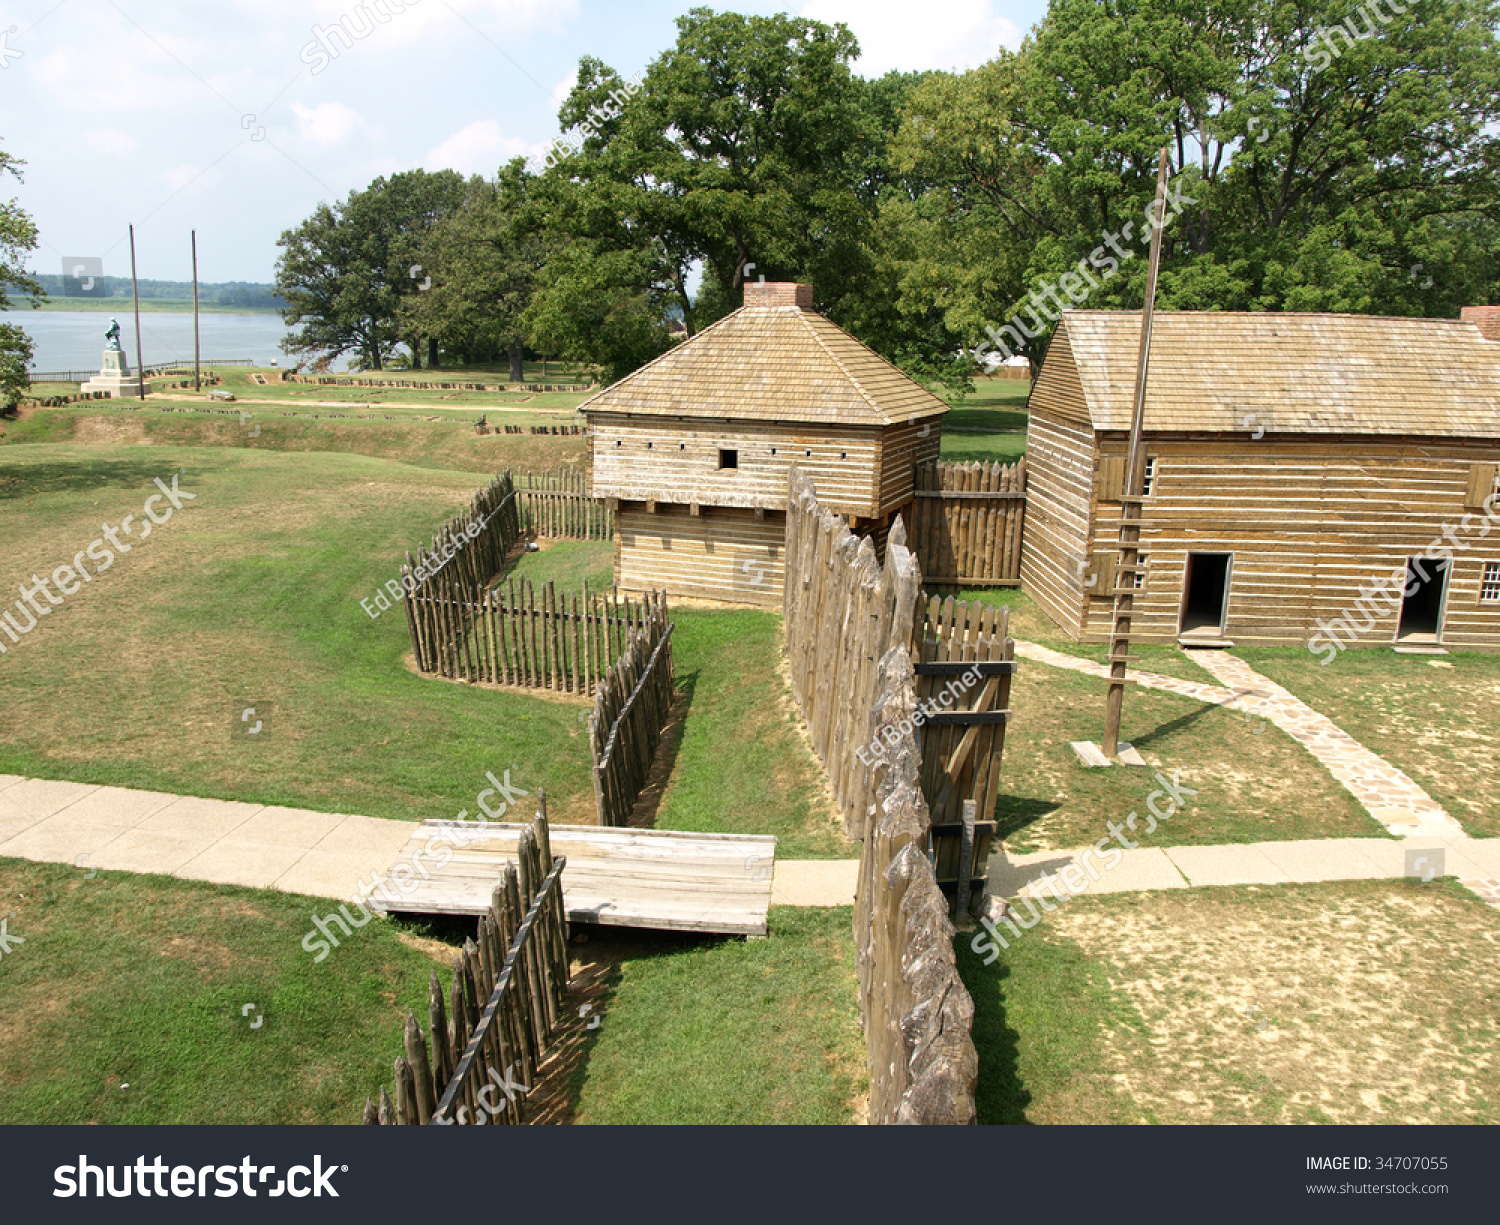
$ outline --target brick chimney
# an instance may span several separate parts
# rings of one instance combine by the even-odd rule
[[[1477,326],[1486,340],[1493,341],[1500,341],[1500,306],[1468,306],[1461,309],[1461,320],[1473,323]]]
[[[747,280],[744,284],[744,307],[749,308],[794,307],[811,310],[813,306],[813,286],[809,284],[789,282],[754,282]]]

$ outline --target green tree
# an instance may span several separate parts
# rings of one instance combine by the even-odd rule
[[[422,263],[433,281],[429,289],[406,298],[405,313],[410,333],[429,337],[464,363],[492,360],[501,354],[509,359],[511,382],[523,382],[525,331],[522,320],[548,253],[547,237],[531,191],[536,178],[526,172],[524,160],[516,159],[490,184],[477,176],[469,182],[463,205],[433,226],[423,246]]]
[[[17,290],[29,296],[34,307],[46,296],[37,278],[25,268],[25,259],[38,243],[37,229],[30,217],[13,198],[0,204],[0,311],[10,309],[8,290]],[[10,415],[29,386],[28,370],[34,351],[31,337],[17,325],[4,323],[0,325],[0,410]],[[20,169],[25,163],[0,150],[0,175],[8,173],[21,180]]]
[[[564,126],[582,128],[581,149],[552,167],[543,179],[561,241],[528,319],[535,333],[568,345],[568,355],[619,370],[665,349],[667,316],[681,317],[692,333],[737,307],[744,276],[811,280],[825,306],[849,293],[868,257],[864,244],[875,211],[868,183],[874,140],[865,107],[866,90],[848,69],[859,48],[846,27],[785,16],[744,16],[698,8],[677,19],[677,43],[649,66],[638,90],[630,90],[617,72],[589,56],[580,61],[578,83],[559,113]],[[696,297],[688,287],[695,268],[703,278]],[[577,308],[586,308],[587,325],[571,321]]]
[[[1179,0],[1053,0],[1047,17],[1018,55],[1003,55],[972,73],[926,81],[911,97],[895,147],[896,169],[934,180],[930,191],[885,206],[881,228],[901,237],[903,311],[939,311],[948,330],[971,345],[988,329],[1020,314],[1032,335],[1019,349],[1038,360],[1052,328],[1029,294],[1085,263],[1094,282],[1071,300],[1092,307],[1139,307],[1145,274],[1145,227],[1159,147],[1166,145],[1182,211],[1164,234],[1161,305],[1189,309],[1324,310],[1443,315],[1494,295],[1497,222],[1495,121],[1500,115],[1495,0],[1424,0],[1392,22],[1363,21],[1370,37],[1331,39],[1341,54],[1322,56],[1330,30],[1356,11],[1343,0],[1190,4]],[[1110,234],[1129,254],[1115,256],[1104,243]]]
[[[432,228],[462,205],[467,185],[458,172],[414,170],[376,179],[365,191],[352,191],[346,201],[332,205],[322,204],[298,228],[284,232],[277,244],[283,249],[276,266],[275,291],[288,302],[282,314],[288,325],[301,328],[282,343],[288,353],[315,354],[321,365],[352,351],[360,368],[382,369],[399,341],[410,345],[413,362],[420,364],[420,337],[403,329],[411,318],[403,309],[404,301],[420,292],[427,275],[421,258]]]

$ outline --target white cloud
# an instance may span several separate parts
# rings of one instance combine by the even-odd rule
[[[422,165],[429,171],[450,168],[466,175],[478,173],[487,177],[493,176],[502,164],[517,156],[534,156],[543,146],[515,137],[506,136],[497,120],[481,120],[469,124],[448,138],[426,155]]]
[[[863,53],[854,68],[864,77],[877,77],[893,69],[905,71],[933,69],[960,70],[973,68],[995,57],[1001,45],[1013,50],[1019,47],[1024,34],[1015,23],[995,12],[994,0],[924,0],[919,9],[908,0],[804,0],[800,15],[828,23],[844,22],[858,39]]]
[[[297,118],[298,132],[303,139],[314,145],[325,147],[340,143],[363,124],[363,118],[355,111],[341,102],[327,102],[311,107],[295,101],[289,105]]]
[[[134,153],[138,147],[138,141],[129,133],[116,129],[105,128],[86,132],[84,138],[90,148],[97,152],[110,155],[123,156]]]
[[[162,177],[171,189],[175,192],[185,187],[197,179],[203,174],[204,168],[195,164],[190,163],[167,169],[162,172]]]
[[[558,83],[551,92],[551,106],[554,116],[561,107],[576,85],[578,80],[578,72],[576,67]]]

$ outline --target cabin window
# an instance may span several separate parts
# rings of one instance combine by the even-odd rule
[[[651,441],[647,441],[647,449],[653,449],[655,444]]]
[[[735,449],[725,449],[721,448],[719,451],[719,467],[721,470],[726,469],[738,469],[738,451]]]
[[[616,444],[617,448],[622,446],[622,440],[618,440],[617,439]]]
[[[1156,456],[1147,456],[1145,462],[1142,490],[1142,497],[1148,497],[1152,495],[1156,471]]]
[[[685,443],[679,443],[679,450],[685,450]]]
[[[805,450],[805,457],[810,457],[812,453],[810,449]]]
[[[770,447],[770,454],[773,456],[777,454],[777,447]]]
[[[1133,589],[1139,591],[1144,589],[1145,585],[1145,572],[1144,567],[1133,572]]]
[[[1500,603],[1500,561],[1485,562],[1481,583],[1480,598],[1481,602],[1494,603]]]

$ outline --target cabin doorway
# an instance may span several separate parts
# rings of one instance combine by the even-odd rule
[[[1430,559],[1408,558],[1406,591],[1412,593],[1404,595],[1397,635],[1398,641],[1439,642],[1450,563],[1446,559],[1435,563]]]
[[[1225,619],[1232,564],[1232,554],[1190,552],[1187,556],[1184,592],[1179,633],[1204,638],[1222,637],[1225,630]]]

